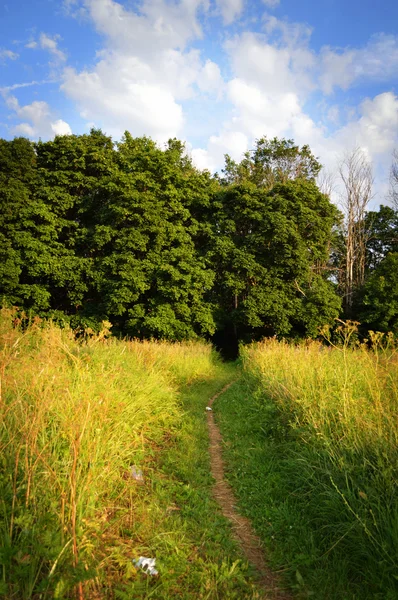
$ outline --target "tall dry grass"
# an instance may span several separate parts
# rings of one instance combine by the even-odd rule
[[[327,569],[327,563],[337,570],[341,567],[342,586],[365,581],[370,598],[397,598],[398,549],[398,350],[391,337],[373,334],[368,344],[352,344],[356,331],[355,323],[340,327],[340,342],[326,346],[314,341],[296,345],[271,339],[241,349],[247,379],[257,387],[261,415],[271,440],[275,442],[275,463],[269,468],[280,481],[274,490],[276,502],[284,503],[284,510],[288,510],[289,502],[308,524],[308,544],[302,543],[302,547],[312,548],[304,558],[304,563],[313,564],[314,569]],[[355,597],[347,593],[346,598]]]
[[[36,320],[22,333],[11,311],[3,309],[0,318],[0,457],[1,462],[0,489],[0,522],[1,564],[0,593],[10,598],[42,598],[83,597],[84,590],[90,589],[88,597],[94,597],[119,568],[130,562],[140,538],[123,540],[123,530],[132,530],[140,517],[136,510],[137,483],[131,475],[132,464],[141,468],[181,418],[177,387],[197,377],[210,377],[215,366],[211,348],[204,343],[174,344],[106,339],[104,333],[80,343],[75,341],[72,331]]]
[[[271,339],[243,349],[243,358],[246,369],[255,372],[260,377],[265,392],[275,399],[283,410],[291,411],[294,424],[309,426],[328,446],[338,456],[342,448],[364,453],[369,448],[393,455],[398,445],[398,350],[389,344],[386,348],[379,343],[370,350],[366,344],[352,346],[346,345],[327,347],[313,340],[299,346]]]

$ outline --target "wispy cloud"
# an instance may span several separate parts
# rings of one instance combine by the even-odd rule
[[[34,81],[13,84],[9,86],[5,86],[0,88],[0,92],[10,92],[18,89],[30,87],[34,86],[38,86],[48,84],[53,84],[60,80],[54,79],[49,79],[47,80],[43,80],[39,81],[33,80]]]
[[[334,49],[326,46],[322,49],[320,57],[320,85],[325,94],[331,94],[336,87],[347,90],[354,84],[365,80],[386,81],[398,78],[398,36],[381,33],[373,36],[363,48],[354,48]]]
[[[58,48],[58,41],[60,38],[59,34],[52,37],[44,33],[40,33],[40,40],[39,38],[41,48],[47,50],[57,59],[63,63],[66,59],[66,54]]]
[[[4,64],[7,60],[15,60],[20,56],[16,53],[8,49],[0,49],[0,64]]]
[[[25,48],[36,50],[40,48],[47,51],[60,63],[65,62],[67,58],[66,54],[58,47],[59,40],[62,38],[57,34],[52,36],[43,32],[42,32],[37,40],[32,38],[28,43],[25,44]]]

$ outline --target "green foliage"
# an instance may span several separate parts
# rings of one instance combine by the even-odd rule
[[[212,248],[213,266],[216,273],[215,289],[220,303],[220,322],[230,320],[252,337],[267,334],[285,335],[296,332],[313,336],[318,326],[331,321],[338,315],[340,304],[331,284],[317,270],[317,265],[326,260],[331,229],[337,217],[337,210],[311,181],[299,179],[275,185],[270,191],[263,190],[252,183],[233,185],[221,191],[216,197],[213,217],[215,225]]]
[[[199,593],[210,600],[222,597],[255,599],[259,596],[248,567],[240,558],[236,545],[231,539],[228,523],[219,513],[211,493],[205,407],[209,398],[233,376],[232,369],[220,365],[209,344],[194,342],[177,343],[106,340],[106,329],[78,344],[71,331],[38,320],[22,333],[15,325],[15,315],[4,309],[0,316],[1,429],[0,436],[0,595],[9,599],[96,598],[198,598]],[[134,567],[133,560],[140,556],[156,556],[160,577],[151,578]],[[144,482],[137,482],[132,475],[132,465],[143,472]]]
[[[366,215],[365,220],[366,240],[367,238],[366,249],[366,267],[368,272],[374,271],[389,252],[398,252],[398,211],[388,206],[381,205],[378,211],[369,211]]]
[[[365,324],[367,328],[376,331],[387,332],[391,331],[398,336],[398,253],[390,253],[380,263],[369,276],[365,284],[361,294],[361,300],[358,307],[359,319],[361,323]]]
[[[185,339],[214,332],[214,325],[210,307],[203,302],[204,293],[212,287],[213,276],[197,253],[192,237],[196,229],[188,207],[207,193],[208,176],[197,171],[184,154],[184,146],[175,140],[170,141],[165,151],[160,150],[152,140],[146,138],[134,139],[127,133],[118,147],[116,159],[117,172],[103,191],[104,202],[95,213],[96,222],[92,230],[93,249],[99,249],[96,267],[98,297],[97,302],[103,312],[129,335],[144,337],[153,336],[168,339]]]
[[[31,207],[32,191],[36,174],[36,158],[32,144],[24,138],[16,138],[10,142],[0,139],[0,295],[5,296],[10,303],[21,303],[24,299],[23,290],[19,285],[22,269],[29,269],[28,260],[30,247],[34,247],[37,242],[31,234],[32,216],[33,211]]]
[[[398,592],[397,571],[398,541],[396,485],[398,432],[396,414],[398,404],[397,375],[397,351],[390,337],[384,347],[379,335],[372,336],[373,348],[370,352],[364,345],[351,348],[352,324],[341,330],[342,344],[330,349],[312,341],[296,345],[271,340],[242,348],[245,377],[216,401],[214,408],[224,438],[228,477],[238,496],[240,509],[251,519],[266,548],[272,565],[288,575],[300,598],[312,597],[322,600],[383,600],[396,598]]]
[[[2,212],[0,219],[0,295],[5,302],[80,330],[88,327],[98,332],[103,319],[112,322],[114,333],[136,337],[178,340],[209,336],[227,324],[240,329],[242,336],[273,334],[315,335],[317,327],[337,316],[339,302],[319,265],[327,262],[328,239],[337,213],[326,197],[319,193],[314,181],[320,167],[307,146],[300,148],[290,140],[258,140],[255,153],[234,167],[227,156],[228,177],[221,181],[194,167],[182,143],[173,139],[162,150],[149,138],[134,138],[127,132],[118,145],[97,129],[86,135],[57,137],[52,141],[34,144],[22,138],[9,142],[1,140],[0,183],[0,201]]]
[[[271,189],[276,183],[285,183],[290,180],[303,179],[314,181],[321,169],[321,165],[313,155],[309,147],[305,145],[301,148],[295,145],[294,141],[290,140],[274,138],[270,140],[264,137],[256,141],[255,149],[251,152],[247,152],[241,162],[237,163],[226,154],[226,164],[223,172],[224,176],[222,180],[224,184],[251,182],[260,188]]]

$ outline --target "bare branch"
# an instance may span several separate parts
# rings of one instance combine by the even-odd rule
[[[346,244],[346,255],[345,300],[347,308],[351,310],[354,289],[362,285],[364,281],[366,250],[366,231],[364,224],[367,206],[372,197],[373,181],[372,167],[365,154],[361,148],[356,148],[344,156],[339,166],[339,174],[344,187],[341,196],[341,203],[345,214]]]
[[[391,166],[390,175],[390,187],[389,196],[395,209],[398,210],[398,148],[393,153],[393,161]]]
[[[331,199],[332,194],[335,190],[336,182],[336,175],[333,173],[324,169],[322,169],[319,174],[317,178],[317,184],[320,191]]]

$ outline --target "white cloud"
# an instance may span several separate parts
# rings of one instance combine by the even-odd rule
[[[358,81],[365,80],[387,81],[397,76],[398,70],[398,36],[379,34],[372,37],[367,45],[359,49],[345,49],[338,51],[325,46],[322,50],[320,57],[320,86],[324,93],[330,94],[336,86],[346,90]]]
[[[66,57],[65,53],[61,51],[58,47],[58,42],[59,38],[58,34],[52,37],[42,32],[40,35],[39,41],[41,48],[47,50],[58,60],[62,62],[66,61]]]
[[[6,49],[0,49],[0,63],[4,63],[7,60],[15,60],[17,59],[19,55],[16,53],[10,50]]]
[[[165,0],[144,0],[140,6],[139,13],[126,9],[120,3],[113,0],[82,0],[87,10],[98,31],[104,34],[112,43],[112,50],[117,51],[122,51],[143,56],[150,56],[162,50],[173,48],[184,49],[190,40],[201,37],[202,33],[197,14],[199,7],[205,10],[209,7],[207,0],[182,0],[170,3]]]
[[[363,101],[359,108],[361,115],[359,119],[352,121],[338,131],[334,137],[342,147],[358,146],[365,149],[370,157],[376,160],[378,155],[390,155],[394,147],[398,142],[398,97],[392,92],[385,92],[372,99],[368,98]]]
[[[397,71],[398,61],[395,50],[397,41],[393,36],[375,36],[364,49],[339,53],[324,48],[318,56],[308,47],[311,31],[305,26],[280,21],[274,17],[266,17],[263,34],[245,32],[227,42],[226,49],[231,61],[232,77],[226,84],[227,96],[232,107],[226,114],[218,134],[211,136],[207,145],[191,151],[196,164],[219,169],[223,166],[223,153],[230,153],[239,160],[245,150],[253,146],[255,139],[264,135],[291,138],[301,145],[309,144],[315,155],[320,157],[321,162],[332,171],[343,152],[356,146],[362,147],[374,162],[379,178],[378,191],[383,190],[380,177],[387,177],[383,164],[389,165],[391,150],[398,145],[398,97],[389,91],[363,101],[359,105],[343,109],[335,104],[330,105],[324,100],[319,121],[315,121],[307,107],[311,105],[312,93],[321,89],[329,92],[335,85],[350,86],[360,77],[379,79],[391,77],[392,73]],[[387,48],[389,53],[385,58],[386,74],[384,74],[380,61]],[[235,141],[240,139],[246,142],[240,146]]]
[[[36,125],[43,123],[50,113],[49,107],[47,103],[43,101],[35,101],[30,104],[20,107],[19,105],[16,109],[17,116],[21,119],[26,119]]]
[[[315,63],[315,58],[313,54],[308,48],[308,43],[307,39],[302,40],[297,32],[298,39],[294,42],[294,36],[290,37],[288,45],[283,39],[276,43],[270,39],[270,35],[275,31],[275,19],[272,17],[272,28],[268,34],[257,34],[248,32],[236,37],[225,45],[230,58],[232,67],[235,75],[260,87],[268,94],[286,92],[291,92],[307,94],[314,87],[313,74]],[[285,33],[282,29],[282,35],[284,39]]]
[[[72,135],[72,131],[68,123],[60,119],[50,124],[52,130],[56,136],[59,136]]]
[[[160,140],[166,140],[170,137],[176,136],[181,130],[183,123],[182,107],[177,104],[169,91],[151,83],[137,81],[128,74],[128,61],[124,62],[124,69],[120,71],[115,70],[115,60],[101,62],[95,72],[83,72],[79,74],[72,69],[66,69],[64,83],[62,87],[69,97],[75,100],[81,108],[81,115],[84,119],[94,121],[107,129],[109,133],[119,137],[124,130],[130,130],[133,135],[150,135]]]
[[[0,92],[4,94],[4,92],[8,92],[23,88],[41,85],[53,83],[53,80],[43,80],[39,81],[33,80],[33,81],[14,84],[0,88]]]
[[[191,150],[190,154],[193,162],[195,166],[199,169],[204,170],[206,169],[213,173],[218,167],[218,165],[210,154],[208,150],[201,148],[196,148]]]
[[[63,120],[58,120],[52,123],[52,112],[47,102],[43,101],[35,101],[30,104],[20,106],[18,99],[5,88],[0,91],[8,108],[12,111],[14,117],[21,121],[11,128],[11,132],[15,135],[20,135],[29,137],[35,139],[41,137],[45,139],[51,138],[55,135],[66,135],[72,133],[69,125]]]
[[[231,81],[228,86],[230,99],[238,110],[238,115],[234,119],[235,123],[239,123],[241,128],[246,131],[252,137],[260,137],[266,133],[269,137],[279,136],[283,131],[288,131],[292,124],[293,117],[298,115],[301,110],[297,95],[293,92],[273,93],[267,93],[252,84],[248,84],[244,81],[238,78]]]
[[[224,158],[225,154],[229,154],[232,159],[239,162],[243,157],[244,153],[249,149],[249,137],[244,133],[233,129],[227,130],[228,124],[219,135],[210,136],[206,150],[205,148],[195,148],[190,152],[194,163],[198,168],[205,168],[213,172],[221,169],[224,163]]]
[[[58,44],[59,39],[60,41],[60,36],[57,34],[51,37],[51,36],[47,34],[42,32],[39,37],[38,41],[31,39],[26,45],[25,43],[25,48],[32,49],[36,50],[40,48],[47,51],[55,58],[57,63],[62,63],[66,61],[66,55],[63,51],[59,49]]]
[[[279,21],[272,16],[266,20],[264,34],[246,32],[228,41],[225,46],[230,58],[233,76],[226,84],[226,92],[232,108],[226,115],[218,134],[211,137],[206,148],[206,159],[208,164],[216,164],[219,169],[223,163],[223,154],[229,153],[238,161],[249,147],[253,147],[254,140],[265,135],[269,137],[298,135],[303,136],[307,134],[315,135],[316,126],[303,110],[303,106],[310,93],[315,87],[313,73],[316,63],[315,55],[308,48],[309,28]],[[202,162],[205,157],[201,151],[198,155]]]
[[[14,135],[26,137],[30,138],[34,138],[36,136],[36,132],[35,128],[31,125],[27,123],[21,123],[19,124],[13,128],[13,131]]]
[[[207,60],[205,64],[201,69],[197,77],[196,82],[201,91],[206,92],[214,92],[220,95],[224,87],[224,83],[221,74],[219,66],[211,60]]]
[[[161,0],[145,0],[140,7],[140,13],[129,10],[114,0],[83,0],[84,5],[97,30],[105,36],[105,46],[98,56],[98,61],[92,69],[78,72],[70,68],[65,69],[62,90],[78,104],[82,118],[98,123],[117,138],[127,129],[135,135],[149,135],[160,141],[182,134],[184,123],[182,102],[195,97],[202,92],[220,97],[223,85],[219,66],[211,60],[203,61],[198,50],[185,48],[190,41],[203,35],[197,16],[199,11],[208,9],[208,0],[182,0],[171,3]]]
[[[217,4],[220,11],[222,15],[225,25],[231,24],[236,18],[240,16],[243,10],[244,4],[244,0],[218,0]]]
[[[270,8],[274,8],[279,5],[280,1],[281,0],[262,0],[263,4]]]

